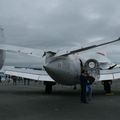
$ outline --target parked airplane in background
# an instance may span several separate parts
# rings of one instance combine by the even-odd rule
[[[116,64],[114,64],[102,53],[97,50],[97,48],[120,41],[120,38],[118,38],[118,39],[107,42],[104,42],[100,44],[95,43],[92,45],[88,46],[78,49],[67,52],[65,51],[59,52],[47,51],[45,52],[41,50],[14,46],[8,45],[0,45],[0,49],[3,51],[4,50],[11,52],[22,53],[33,56],[38,57],[45,58],[45,63],[43,66],[45,70],[43,74],[39,71],[41,73],[35,72],[24,72],[16,69],[12,70],[5,70],[5,73],[11,75],[27,78],[37,80],[44,81],[44,83],[46,87],[46,91],[47,93],[51,93],[52,91],[52,85],[56,85],[54,84],[57,83],[64,85],[74,85],[79,84],[79,80],[81,73],[81,72],[83,69],[87,70],[91,77],[93,79],[96,81],[102,81],[106,92],[108,92],[111,87],[112,80],[120,78],[120,69],[118,68],[116,68]],[[3,56],[3,52],[2,51],[1,56]],[[0,63],[3,64],[3,61]]]

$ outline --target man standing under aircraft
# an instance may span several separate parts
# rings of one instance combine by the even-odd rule
[[[90,77],[88,73],[86,80],[87,78],[87,84],[86,88],[87,96],[87,100],[90,101],[92,96],[92,85],[95,80],[91,75]]]
[[[87,87],[87,73],[84,69],[81,74],[80,78],[81,92],[81,102],[84,103],[88,103],[87,100],[86,85]]]

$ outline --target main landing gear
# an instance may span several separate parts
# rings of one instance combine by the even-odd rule
[[[111,95],[112,94],[111,90],[111,86],[112,82],[111,80],[106,80],[108,81],[102,81],[102,85],[103,84],[106,95]]]
[[[44,82],[45,88],[45,93],[47,94],[51,94],[52,92],[52,86],[56,84],[55,82],[50,82],[46,81]]]

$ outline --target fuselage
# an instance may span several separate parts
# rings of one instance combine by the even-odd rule
[[[99,54],[92,55],[85,57],[84,53],[83,55],[81,54],[71,54],[73,55],[63,56],[53,56],[49,58],[49,63],[48,61],[44,67],[46,71],[49,75],[51,77],[58,83],[65,85],[74,85],[80,83],[80,78],[81,72],[83,68],[86,64],[90,59],[90,63],[87,64],[89,66],[87,67],[91,67],[93,68],[88,68],[91,73],[92,77],[96,78],[95,79],[95,80],[99,79],[99,71],[100,69],[98,61],[100,61],[102,63],[108,64],[109,62],[109,60],[104,56],[102,56]],[[95,64],[93,67],[94,62]],[[91,61],[92,59],[92,63]],[[102,66],[103,68],[103,65]]]
[[[58,83],[66,85],[73,85],[77,83],[79,83],[79,79],[81,72],[80,60],[78,58],[71,56],[63,56],[55,58],[54,59],[45,65],[45,69],[50,76]]]

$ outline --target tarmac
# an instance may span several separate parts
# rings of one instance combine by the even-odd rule
[[[53,93],[49,95],[45,94],[44,91],[44,86],[39,83],[32,82],[29,86],[23,86],[25,85],[19,83],[18,85],[14,86],[13,87],[12,83],[8,83],[0,84],[0,120],[119,120],[120,118],[120,81],[115,81],[117,82],[113,82],[112,89],[112,90],[114,94],[111,96],[106,96],[104,92],[103,87],[101,84],[95,84],[93,87],[93,94],[92,101],[88,104],[84,104],[80,102],[80,92],[79,85],[77,86],[77,90],[73,90],[73,87],[64,86],[60,85],[57,85],[53,87]]]

